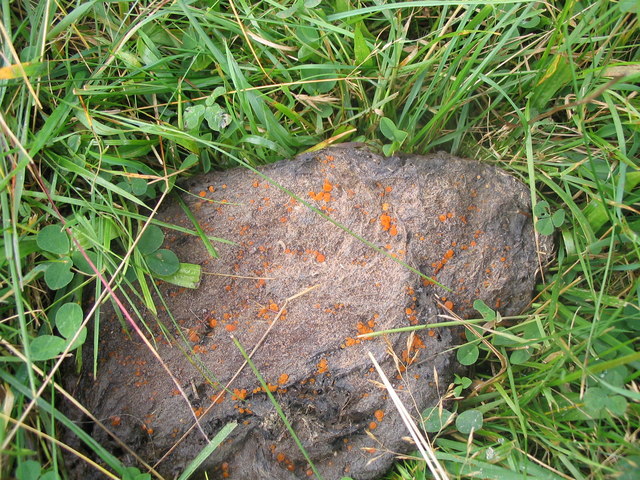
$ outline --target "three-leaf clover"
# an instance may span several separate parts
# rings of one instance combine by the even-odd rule
[[[63,288],[71,282],[74,276],[71,270],[73,263],[68,255],[70,248],[70,242],[67,234],[64,230],[64,226],[56,224],[43,227],[38,233],[36,237],[36,243],[41,250],[59,256],[46,263],[47,268],[45,271],[44,278],[47,285],[51,290],[57,290]]]
[[[184,114],[185,128],[189,131],[199,131],[203,121],[207,121],[208,128],[216,132],[220,132],[231,123],[231,117],[220,105],[216,103],[216,99],[221,95],[225,93],[224,87],[217,87],[205,101],[204,104],[198,104],[186,108]]]
[[[544,200],[537,202],[533,210],[534,215],[537,219],[536,226],[536,230],[543,235],[550,235],[553,233],[554,229],[559,227],[564,223],[565,217],[565,213],[564,209],[560,209],[551,214],[550,211],[550,207],[548,202]]]

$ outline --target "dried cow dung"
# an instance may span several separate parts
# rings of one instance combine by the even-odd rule
[[[527,186],[495,167],[447,155],[381,157],[359,148],[333,148],[264,167],[260,176],[242,168],[186,180],[184,199],[205,233],[234,243],[215,243],[221,258],[212,259],[197,236],[168,229],[166,245],[183,261],[202,265],[201,286],[193,290],[159,282],[163,301],[156,299],[158,318],[140,306],[147,325],[142,328],[189,398],[189,406],[161,365],[133,332],[125,333],[112,308],[103,310],[97,381],[90,374],[93,353],[85,347],[85,369],[74,392],[84,405],[134,452],[155,467],[167,479],[182,471],[217,433],[230,422],[238,422],[234,431],[201,466],[212,478],[253,479],[307,479],[313,472],[251,369],[247,366],[234,378],[244,359],[231,336],[250,352],[275,322],[252,358],[320,474],[326,479],[373,479],[383,474],[393,462],[393,453],[411,450],[406,430],[369,357],[369,351],[382,366],[407,408],[416,415],[439,401],[451,380],[454,363],[452,348],[460,339],[460,333],[444,328],[424,329],[364,339],[359,334],[437,322],[447,308],[463,317],[474,316],[473,303],[477,298],[505,314],[518,314],[530,301],[538,259]],[[96,425],[85,423],[85,429],[127,465],[137,465],[134,457]],[[179,203],[169,203],[158,218],[194,230]],[[79,461],[69,467],[77,478],[86,478],[89,467]],[[448,288],[444,289],[417,274],[418,270]],[[325,213],[329,221],[302,201]]]

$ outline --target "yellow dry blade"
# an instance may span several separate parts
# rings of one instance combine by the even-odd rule
[[[23,73],[23,70],[26,74],[28,72],[28,68],[31,64],[29,62],[18,64],[0,67],[0,80],[9,80],[17,78],[22,77]]]

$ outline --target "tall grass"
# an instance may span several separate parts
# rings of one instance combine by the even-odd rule
[[[84,338],[84,324],[100,321],[99,310],[83,314],[72,306],[91,296],[97,303],[113,288],[139,280],[138,295],[149,303],[147,238],[142,233],[154,225],[153,210],[179,177],[242,164],[256,166],[336,142],[362,142],[387,153],[398,151],[422,153],[442,149],[497,164],[529,184],[540,231],[557,237],[557,256],[542,280],[534,303],[517,324],[488,337],[494,349],[480,345],[481,356],[468,377],[484,389],[458,382],[453,412],[475,409],[484,414],[482,427],[464,435],[452,421],[435,436],[438,457],[452,478],[632,478],[639,462],[638,332],[640,328],[639,101],[640,60],[637,1],[464,2],[247,1],[35,2],[1,0],[0,141],[0,205],[3,225],[0,254],[0,443],[0,477],[49,478],[64,474],[59,438],[60,424],[74,429],[117,478],[133,474],[64,417],[58,407],[62,394],[57,382],[62,353],[99,338]],[[389,479],[428,478],[421,460],[397,464]],[[91,262],[105,279],[96,283]]]

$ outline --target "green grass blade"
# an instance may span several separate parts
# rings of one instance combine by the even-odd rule
[[[203,449],[198,454],[182,473],[178,478],[178,480],[186,480],[191,477],[205,460],[212,454],[215,450],[233,431],[237,427],[237,422],[230,422],[225,425]]]

